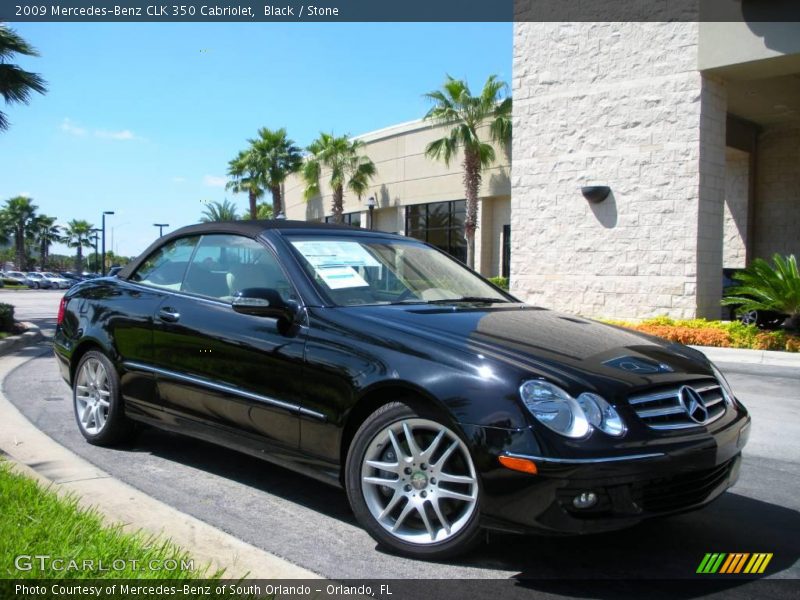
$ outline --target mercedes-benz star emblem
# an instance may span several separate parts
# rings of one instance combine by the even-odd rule
[[[702,397],[696,390],[689,386],[682,386],[679,391],[679,397],[682,405],[689,417],[691,419],[699,424],[705,423],[708,418],[708,410]]]

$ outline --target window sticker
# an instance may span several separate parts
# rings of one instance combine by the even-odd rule
[[[331,266],[329,267],[315,267],[316,272],[322,279],[327,286],[332,290],[361,287],[368,287],[368,284],[354,268],[349,266]]]
[[[354,267],[379,267],[380,263],[360,244],[356,242],[338,241],[302,240],[304,241],[291,241],[292,245],[299,251],[318,273],[321,268],[345,266]]]

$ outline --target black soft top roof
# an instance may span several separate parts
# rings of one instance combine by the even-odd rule
[[[384,237],[398,237],[394,233],[376,232],[361,228],[344,225],[279,219],[269,220],[244,220],[211,222],[185,226],[158,238],[135,259],[118,272],[118,278],[126,279],[138,267],[140,263],[158,247],[174,239],[194,235],[217,233],[237,234],[253,238],[268,230],[287,231],[332,232],[345,232]]]

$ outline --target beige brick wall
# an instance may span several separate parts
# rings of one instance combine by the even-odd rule
[[[796,124],[769,127],[762,131],[758,139],[757,192],[757,200],[755,208],[754,256],[769,259],[775,251],[782,254],[794,254],[800,258],[800,127]]]
[[[697,23],[515,23],[513,94],[515,98],[511,214],[512,242],[511,291],[533,303],[590,316],[641,317],[664,314],[682,317],[717,313],[720,289],[722,211],[724,191],[725,90],[720,84],[704,77],[697,71]],[[581,185],[611,185],[613,195],[599,205],[589,204],[580,194]]]
[[[742,268],[746,266],[746,248],[748,213],[749,174],[749,153],[733,148],[726,148],[724,225],[723,226],[723,266],[730,268]]]

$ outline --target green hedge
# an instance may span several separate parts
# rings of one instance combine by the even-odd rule
[[[508,278],[500,276],[489,278],[489,281],[498,287],[505,290],[509,290],[509,282]]]
[[[14,328],[14,306],[6,303],[0,303],[0,331],[7,332],[12,332]]]

